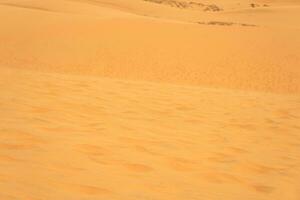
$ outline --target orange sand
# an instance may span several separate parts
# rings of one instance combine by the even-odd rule
[[[60,200],[64,199],[79,200],[110,199],[115,200],[180,200],[184,199],[207,200],[233,199],[258,200],[298,200],[300,196],[300,7],[299,1],[267,0],[202,0],[25,0],[0,0],[0,131],[0,200]]]

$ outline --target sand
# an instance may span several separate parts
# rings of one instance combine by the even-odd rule
[[[211,1],[153,0],[0,0],[0,130],[0,199],[59,200],[63,199],[82,200],[106,199],[129,200],[223,199],[270,200],[298,200],[300,196],[300,59],[300,2],[293,0],[288,1],[278,0],[215,0]]]

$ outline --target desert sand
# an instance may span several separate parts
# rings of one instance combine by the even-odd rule
[[[234,199],[257,200],[299,200],[300,193],[300,1],[292,0],[139,0],[0,0],[0,200],[93,200],[97,199],[118,200],[181,200],[185,199],[206,200]]]

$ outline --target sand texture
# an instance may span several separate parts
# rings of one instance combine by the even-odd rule
[[[0,200],[212,200],[300,200],[300,2],[295,0],[202,0],[0,0]]]

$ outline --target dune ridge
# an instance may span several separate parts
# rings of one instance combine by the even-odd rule
[[[214,12],[218,11],[222,11],[223,10],[216,5],[214,4],[209,4],[207,5],[202,3],[191,1],[185,1],[167,0],[143,0],[147,2],[152,2],[154,3],[168,5],[172,7],[175,7],[185,9],[192,8],[196,9],[200,9],[204,11],[210,11]]]

